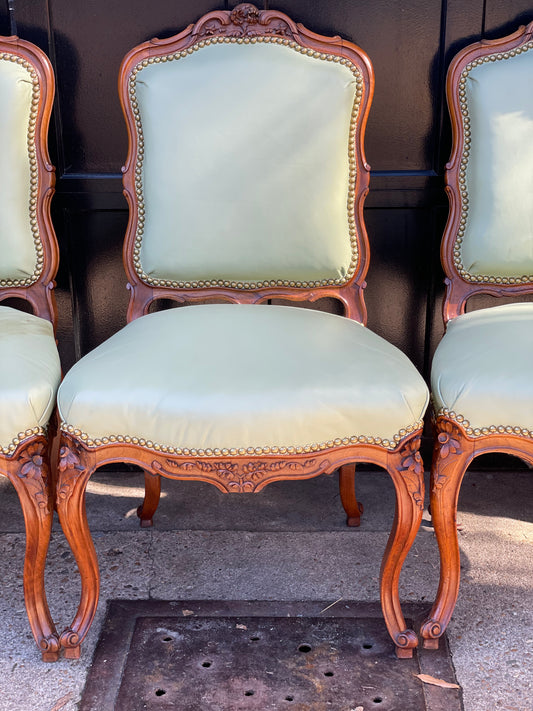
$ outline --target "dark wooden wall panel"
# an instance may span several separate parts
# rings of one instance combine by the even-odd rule
[[[532,0],[302,0],[271,0],[257,5],[276,7],[319,33],[341,35],[358,44],[370,54],[376,72],[376,92],[367,130],[366,153],[373,170],[365,215],[372,249],[367,294],[370,327],[406,352],[427,377],[433,351],[443,334],[441,311],[443,288],[438,249],[448,210],[443,178],[451,141],[444,91],[446,69],[457,50],[482,37],[500,37],[533,19]],[[123,55],[135,45],[154,36],[170,36],[209,10],[233,7],[236,0],[14,0],[11,19],[7,0],[0,0],[0,32],[10,35],[13,20],[19,36],[37,43],[50,55],[57,76],[57,94],[51,133],[51,153],[58,170],[57,194],[53,203],[53,214],[62,253],[58,284],[60,350],[65,368],[124,324],[127,295],[121,260],[121,248],[128,212],[121,191],[120,170],[126,155],[126,135],[116,88],[118,69]]]

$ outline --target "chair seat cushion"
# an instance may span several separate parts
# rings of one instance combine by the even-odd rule
[[[58,396],[63,429],[89,436],[90,444],[113,437],[121,441],[139,437],[150,446],[176,447],[183,454],[242,453],[241,448],[265,453],[275,448],[312,447],[313,451],[359,436],[377,438],[392,449],[400,432],[417,428],[427,406],[428,392],[424,381],[404,354],[360,324],[346,318],[312,310],[285,306],[212,304],[182,307],[139,317],[76,364],[63,380]]]
[[[473,430],[489,430],[495,427],[504,427],[523,430],[522,434],[533,433],[533,303],[517,303],[479,310],[458,317],[449,322],[446,333],[438,347],[433,362],[431,380],[433,401],[436,412],[452,412],[454,416],[468,420],[465,426]]]
[[[32,433],[39,433],[46,427],[55,403],[55,397],[61,376],[61,369],[52,326],[47,320],[4,306],[0,306],[0,450],[6,455],[15,449],[16,441]]]

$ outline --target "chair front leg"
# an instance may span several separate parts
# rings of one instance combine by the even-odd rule
[[[429,616],[422,625],[421,632],[424,648],[437,649],[439,641],[449,622],[457,600],[460,581],[460,554],[456,521],[459,492],[466,470],[474,455],[474,444],[465,438],[459,428],[452,421],[439,420],[436,427],[436,442],[431,475],[430,507],[434,529],[439,549],[440,561],[440,580],[436,598]]]
[[[388,630],[396,645],[396,653],[399,658],[412,658],[413,650],[418,644],[418,638],[414,631],[407,628],[401,608],[399,596],[399,580],[402,566],[416,536],[421,522],[424,502],[424,473],[422,460],[419,452],[420,436],[407,441],[399,451],[389,456],[387,469],[394,483],[396,494],[395,518],[382,561],[380,579],[380,590],[383,613]]]
[[[339,467],[339,483],[341,503],[347,515],[346,523],[350,527],[356,527],[360,526],[360,517],[363,512],[363,505],[357,499],[355,489],[355,482],[356,464],[347,464]]]
[[[143,503],[138,507],[137,512],[140,522],[140,527],[149,527],[153,526],[153,517],[157,509],[160,500],[161,490],[161,478],[159,474],[155,474],[145,470],[145,494]]]
[[[56,498],[58,514],[65,536],[71,548],[77,563],[81,579],[81,600],[75,617],[71,625],[62,632],[60,640],[66,658],[79,658],[81,643],[87,633],[96,612],[99,594],[99,570],[97,557],[87,521],[85,506],[85,495],[87,484],[95,468],[94,459],[83,449],[63,436],[61,440],[58,482]]]
[[[26,544],[23,579],[26,610],[33,635],[41,652],[43,661],[52,662],[58,659],[60,648],[59,639],[48,607],[44,583],[44,574],[46,558],[49,545],[53,516],[52,486],[50,481],[47,444],[44,440],[32,440],[21,450],[8,471],[8,477],[16,489],[24,515],[26,538]]]

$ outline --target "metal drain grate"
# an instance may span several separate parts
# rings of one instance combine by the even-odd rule
[[[344,615],[317,617],[317,604],[303,603],[240,603],[240,615],[227,614],[232,603],[221,603],[218,611],[213,603],[202,613],[207,603],[166,603],[153,603],[160,606],[159,613],[172,612],[173,616],[139,614],[122,626],[128,641],[119,643],[120,619],[112,616],[113,604],[108,614],[108,626],[94,660],[81,707],[83,711],[109,709],[117,711],[163,710],[196,711],[409,711],[455,711],[461,708],[458,691],[433,688],[429,693],[435,703],[430,702],[427,689],[415,675],[423,671],[431,673],[439,672],[452,682],[451,667],[422,670],[418,653],[411,659],[398,659],[381,617],[354,617],[355,604],[342,604]],[[266,615],[268,605],[279,612],[286,606],[288,616]],[[446,659],[446,653],[425,650],[434,661]],[[260,616],[241,614],[252,606],[264,613]],[[118,664],[114,654],[123,655],[122,664]],[[128,602],[113,603],[124,609]],[[299,605],[300,615],[293,616]],[[141,603],[131,603],[138,608]]]

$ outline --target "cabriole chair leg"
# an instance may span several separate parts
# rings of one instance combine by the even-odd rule
[[[351,463],[339,467],[339,480],[340,496],[342,504],[347,516],[346,522],[349,527],[356,527],[360,526],[360,518],[363,511],[363,505],[357,500],[355,488],[355,481],[356,465]]]
[[[161,477],[157,474],[153,474],[149,471],[145,471],[145,494],[143,503],[138,507],[137,512],[140,522],[140,527],[153,527],[153,517],[157,509],[160,500],[161,490]]]
[[[422,517],[424,498],[424,473],[422,461],[418,449],[420,441],[409,440],[400,451],[389,457],[387,470],[393,481],[396,493],[396,501],[394,522],[382,561],[380,576],[381,601],[385,620],[390,634],[396,645],[396,655],[400,658],[410,658],[413,654],[413,650],[418,644],[418,639],[413,630],[407,629],[401,608],[399,596],[399,581],[401,569],[418,531]]]
[[[427,649],[438,649],[439,640],[446,628],[452,615],[458,597],[460,581],[460,554],[457,530],[457,506],[460,489],[467,468],[474,456],[474,447],[472,443],[461,436],[460,432],[453,424],[445,422],[436,432],[436,444],[432,467],[430,488],[430,509],[440,557],[440,577],[437,595],[428,617],[421,626],[420,632],[423,639],[423,646]]]
[[[61,645],[64,649],[64,657],[74,659],[79,658],[81,642],[87,633],[95,614],[99,596],[100,577],[97,557],[87,521],[85,506],[85,494],[87,485],[94,468],[91,457],[62,443],[60,454],[59,474],[56,499],[59,518],[66,538],[73,552],[81,578],[81,600],[72,625],[64,630],[60,637]]]
[[[53,505],[46,444],[44,441],[32,441],[20,451],[16,460],[16,472],[9,472],[8,476],[18,494],[25,521],[26,545],[23,580],[26,609],[34,638],[41,651],[43,662],[53,662],[58,659],[60,648],[58,636],[48,606],[44,582],[44,572],[51,531],[53,516]]]

